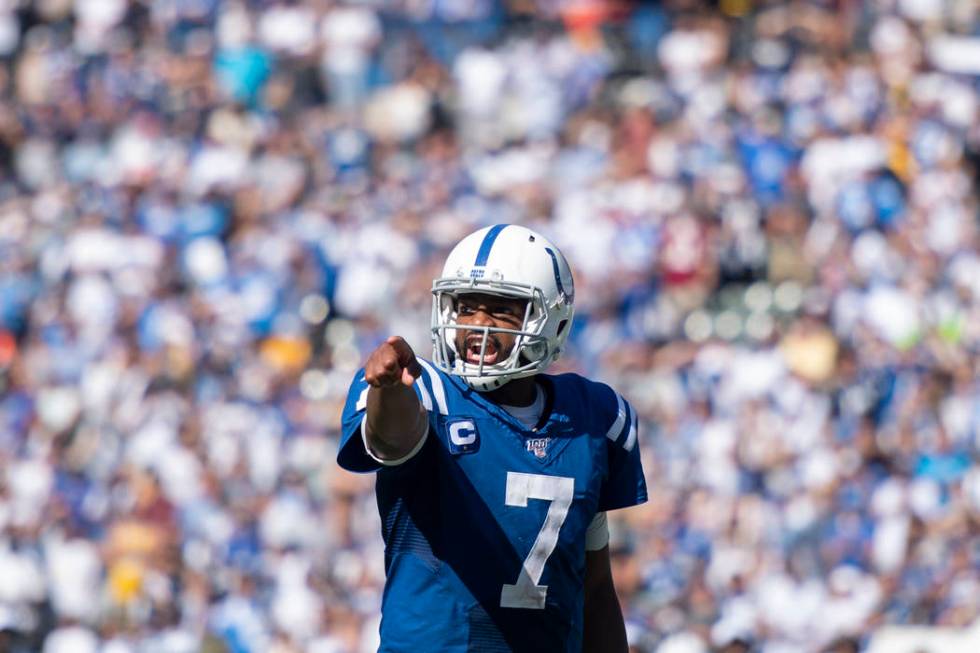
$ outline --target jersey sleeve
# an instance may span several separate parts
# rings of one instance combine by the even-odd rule
[[[340,466],[352,472],[373,472],[386,466],[369,454],[366,448],[362,434],[362,424],[366,414],[368,386],[364,379],[364,370],[360,369],[352,381],[342,415],[341,424],[341,440],[336,460]],[[416,381],[414,389],[428,415],[430,430],[435,423],[434,413],[446,414],[446,402],[442,381],[428,362],[418,359],[423,368],[423,373]],[[421,447],[428,435],[424,435],[417,448],[404,459],[411,458]],[[389,465],[398,463],[385,463]]]
[[[364,381],[364,370],[360,369],[356,374],[349,389],[341,420],[341,439],[337,457],[338,464],[345,469],[354,472],[371,472],[379,469],[383,466],[370,456],[365,447],[361,434],[361,426],[366,413],[368,390],[370,386]]]
[[[606,387],[608,393],[605,404],[607,408],[602,414],[604,418],[602,425],[605,429],[607,453],[607,467],[600,493],[597,511],[606,511],[641,504],[647,500],[647,490],[641,462],[638,433],[639,427],[639,418],[633,407],[618,394]]]

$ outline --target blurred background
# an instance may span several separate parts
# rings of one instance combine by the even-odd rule
[[[926,653],[950,653],[980,613],[980,269],[977,192],[980,157],[980,7],[971,0],[684,0],[638,3],[591,0],[246,0],[2,0],[0,21],[0,651],[58,653],[359,653],[375,650],[384,560],[371,476],[351,476],[334,464],[341,406],[354,371],[382,338],[399,333],[428,356],[429,286],[454,242],[483,225],[513,221],[541,230],[563,249],[575,270],[578,306],[569,351],[559,365],[613,384],[638,408],[650,503],[611,516],[613,566],[634,653],[848,653],[870,650],[886,625],[920,625],[879,650]]]

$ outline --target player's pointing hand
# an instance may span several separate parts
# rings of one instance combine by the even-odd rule
[[[421,367],[412,349],[404,339],[398,336],[391,336],[370,355],[365,365],[365,382],[374,387],[390,387],[400,383],[406,386],[412,386],[421,373]]]

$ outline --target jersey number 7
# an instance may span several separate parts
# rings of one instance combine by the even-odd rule
[[[554,550],[558,540],[560,530],[566,518],[574,496],[574,478],[512,472],[508,472],[507,476],[505,504],[509,506],[526,507],[529,498],[551,501],[545,520],[529,553],[523,562],[516,584],[503,584],[500,607],[544,609],[548,586],[538,585],[548,558]]]

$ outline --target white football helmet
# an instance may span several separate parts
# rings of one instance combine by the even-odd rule
[[[513,379],[543,372],[559,355],[570,330],[574,311],[574,284],[570,268],[561,252],[549,241],[531,229],[516,225],[497,225],[477,231],[464,238],[448,255],[441,277],[433,282],[433,306],[431,324],[434,362],[444,371],[460,376],[474,389],[484,391],[496,389]],[[465,293],[478,293],[528,300],[522,327],[518,329],[492,327],[466,326],[467,331],[483,331],[480,364],[467,362],[456,346],[457,324],[456,299]],[[494,333],[517,334],[514,348],[505,360],[483,364],[488,338]]]

